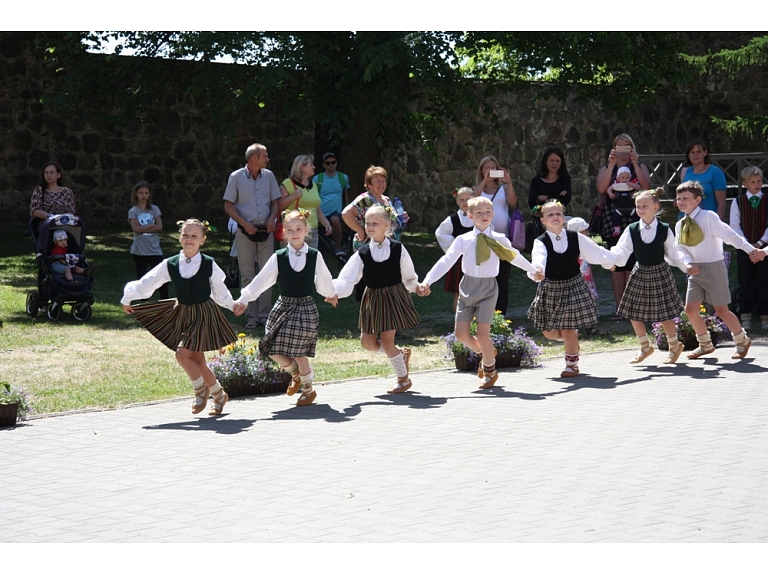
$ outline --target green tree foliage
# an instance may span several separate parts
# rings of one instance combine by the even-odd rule
[[[207,62],[211,65],[190,67],[188,85],[182,86],[225,127],[254,105],[267,108],[302,134],[312,128],[327,135],[327,145],[335,146],[349,139],[350,131],[364,123],[378,146],[390,148],[417,143],[428,147],[441,133],[445,122],[455,121],[464,110],[494,114],[485,103],[493,93],[532,85],[539,87],[538,96],[565,99],[575,93],[577,98],[597,99],[605,108],[625,113],[653,97],[667,81],[686,79],[682,40],[673,34],[636,33],[310,32],[106,32],[98,33],[71,33],[42,37],[50,57],[57,62],[63,77],[63,88],[57,103],[78,107],[87,102],[82,95],[103,99],[119,96],[129,117],[139,117],[145,104],[165,92],[163,74],[155,73],[150,62],[158,57]],[[139,58],[85,58],[86,46],[101,47],[111,40],[119,40],[118,53],[128,49]],[[222,57],[251,68],[211,63]]]
[[[699,56],[687,56],[686,61],[699,72],[703,74],[719,71],[725,72],[733,79],[740,75],[754,73],[768,64],[768,36],[760,36],[753,38],[742,47],[734,49],[724,49],[717,52]],[[737,116],[729,119],[712,117],[712,121],[721,127],[730,135],[745,134],[751,137],[760,135],[768,142],[768,115],[756,113],[745,116]]]

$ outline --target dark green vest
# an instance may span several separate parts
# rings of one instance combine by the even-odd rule
[[[313,295],[315,291],[314,281],[318,251],[310,247],[306,256],[307,260],[303,270],[299,272],[294,271],[290,266],[289,255],[290,246],[274,252],[277,256],[278,270],[278,280],[280,287],[280,292],[281,296],[296,298],[300,298]]]
[[[663,262],[665,253],[664,248],[664,243],[668,235],[669,226],[665,223],[658,221],[656,235],[651,243],[647,244],[642,241],[640,231],[640,226],[645,224],[641,221],[629,224],[630,235],[633,243],[634,252],[638,263],[646,266],[659,264]]]
[[[210,279],[212,275],[214,258],[201,254],[202,260],[198,272],[190,278],[186,279],[181,276],[179,270],[179,263],[181,255],[178,254],[167,259],[167,265],[170,277],[175,289],[179,303],[186,305],[192,305],[206,302],[211,298]]]

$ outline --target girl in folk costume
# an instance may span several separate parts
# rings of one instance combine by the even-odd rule
[[[565,229],[563,207],[557,200],[550,200],[543,205],[541,219],[546,231],[534,241],[531,263],[538,271],[537,275],[528,274],[533,279],[539,279],[543,273],[544,278],[538,286],[536,295],[528,311],[528,316],[547,338],[564,342],[566,366],[560,377],[579,376],[579,351],[578,330],[592,326],[598,322],[598,310],[580,270],[579,257],[592,264],[599,264],[607,270],[613,267],[616,255],[599,246],[587,236]]]
[[[288,246],[275,252],[250,284],[244,288],[235,304],[235,314],[240,315],[246,310],[247,304],[276,283],[280,283],[280,295],[269,315],[265,329],[265,336],[258,342],[261,355],[268,355],[292,375],[292,382],[287,391],[289,397],[302,390],[296,406],[310,405],[318,395],[312,386],[313,374],[308,358],[315,356],[319,322],[319,312],[312,296],[315,290],[322,295],[335,307],[337,301],[330,273],[323,259],[317,250],[308,246],[306,240],[312,232],[308,225],[309,211],[301,209],[288,212],[283,219],[283,227]]]
[[[220,415],[229,398],[207,366],[203,352],[217,350],[238,340],[236,334],[216,304],[231,310],[235,304],[225,285],[225,275],[212,258],[201,253],[200,249],[205,241],[208,224],[196,219],[189,219],[180,223],[180,241],[182,248],[181,253],[164,260],[140,279],[126,284],[121,302],[126,313],[132,314],[151,334],[176,353],[176,360],[189,376],[195,391],[192,413],[197,414],[205,409],[209,396],[214,397],[214,405],[208,415]],[[149,298],[155,290],[169,281],[173,283],[178,298],[131,306],[131,301]]]
[[[339,297],[348,297],[360,279],[365,278],[366,288],[362,298],[359,317],[360,340],[364,348],[377,353],[386,353],[397,375],[397,383],[388,393],[405,393],[412,385],[409,375],[410,348],[397,348],[394,341],[396,331],[416,326],[420,319],[408,292],[415,292],[418,285],[418,280],[411,257],[401,243],[390,239],[393,233],[391,215],[387,208],[373,206],[367,210],[365,217],[365,234],[371,240],[359,249],[349,260],[333,283]]]
[[[663,363],[672,364],[676,362],[684,349],[684,344],[678,340],[674,319],[685,309],[679,294],[668,261],[686,271],[675,246],[675,237],[668,224],[659,221],[656,217],[660,208],[660,198],[665,191],[661,188],[654,190],[640,191],[634,195],[636,213],[642,219],[629,225],[621,235],[617,245],[610,249],[617,255],[616,266],[623,266],[634,252],[637,262],[632,270],[617,312],[630,321],[640,344],[640,349],[630,363],[640,363],[653,353],[654,349],[649,340],[645,323],[650,322],[661,322],[669,344],[669,354]]]
[[[436,240],[445,253],[458,236],[471,231],[474,227],[474,223],[468,213],[468,202],[474,195],[473,188],[464,187],[457,190],[455,194],[456,202],[459,209],[443,221],[435,231]],[[459,284],[463,276],[461,265],[461,257],[445,275],[444,291],[454,293],[453,310],[455,314],[459,296]]]

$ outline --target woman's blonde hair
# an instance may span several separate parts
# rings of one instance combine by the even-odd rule
[[[313,163],[314,159],[314,156],[309,154],[302,154],[304,155],[299,155],[294,159],[289,177],[297,181],[301,181],[303,176],[302,177],[301,167],[307,163]]]
[[[385,234],[388,237],[392,237],[394,233],[394,224],[392,220],[392,209],[388,207],[385,207],[378,205],[368,208],[365,215],[366,220],[370,217],[376,217],[388,224]]]
[[[614,138],[613,143],[613,147],[615,150],[616,142],[620,139],[625,140],[629,142],[632,148],[632,151],[636,152],[637,151],[636,146],[633,140],[630,135],[625,133],[621,133]]]
[[[496,165],[498,169],[499,165],[499,162],[495,156],[490,155],[481,159],[477,167],[476,174],[476,185],[479,185],[483,180],[482,168],[486,162],[493,161]]]

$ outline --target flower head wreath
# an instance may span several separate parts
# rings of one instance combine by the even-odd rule
[[[284,223],[288,215],[296,211],[302,219],[307,222],[310,216],[309,210],[300,207],[294,209],[288,208],[282,211],[281,221]]]
[[[202,227],[207,232],[216,232],[216,228],[213,226],[211,226],[207,220],[200,220],[193,218],[185,220],[178,220],[176,223],[180,232],[184,224],[189,224],[198,225]]]

